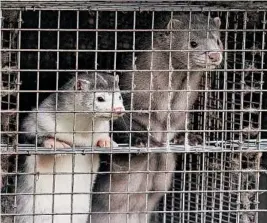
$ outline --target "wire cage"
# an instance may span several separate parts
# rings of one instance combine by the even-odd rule
[[[265,153],[265,103],[266,43],[267,4],[263,1],[237,1],[233,3],[226,1],[219,2],[215,1],[92,1],[88,2],[78,1],[33,1],[2,1],[1,20],[1,172],[2,177],[1,210],[1,222],[28,222],[20,220],[23,215],[38,216],[33,207],[28,213],[19,212],[18,195],[23,183],[19,178],[28,174],[33,175],[32,181],[37,181],[41,175],[36,169],[32,174],[20,168],[21,158],[47,155],[55,157],[61,153],[75,156],[83,154],[101,154],[100,168],[97,172],[96,182],[89,193],[93,198],[88,211],[84,213],[88,216],[88,222],[94,223],[94,211],[99,215],[110,214],[105,220],[95,222],[119,222],[112,220],[114,202],[125,202],[125,209],[118,210],[127,217],[120,222],[138,223],[149,222],[180,223],[184,222],[223,223],[265,223],[267,204],[266,200]],[[54,150],[40,146],[37,141],[29,144],[20,140],[21,124],[34,108],[39,106],[52,94],[59,91],[78,72],[95,72],[126,73],[142,72],[142,68],[135,66],[136,60],[146,52],[157,52],[158,48],[152,48],[158,33],[163,36],[169,31],[166,27],[174,16],[184,14],[190,18],[203,15],[207,18],[220,17],[221,24],[220,28],[223,60],[215,70],[203,69],[199,86],[194,92],[198,92],[192,108],[177,108],[185,114],[185,129],[174,129],[179,133],[186,133],[181,144],[173,143],[153,148],[132,146],[129,139],[119,142],[119,146],[106,149],[94,147]],[[163,183],[168,173],[172,175],[170,186],[163,189],[151,188],[146,187],[135,191],[124,189],[120,191],[100,190],[102,181],[101,176],[107,176],[106,180],[112,188],[112,164],[120,156],[128,157],[125,171],[117,169],[117,174],[124,173],[124,186],[132,187],[130,177],[146,176],[148,186],[157,173]],[[150,159],[157,159],[157,154],[176,154],[175,168],[171,169],[154,170],[149,167],[144,169],[134,168],[134,160],[130,157],[141,155],[147,158],[147,163]],[[131,208],[128,202],[142,193],[147,198],[143,210]],[[190,133],[201,135],[203,144],[193,146],[188,143]],[[52,218],[34,219],[29,222],[61,222],[55,219],[58,214],[50,210],[47,214]],[[171,89],[167,85],[165,90],[175,94],[185,94],[186,98],[195,89]],[[148,209],[150,194],[161,194],[153,208]],[[124,200],[110,198],[113,193],[124,194],[128,199]],[[75,214],[72,207],[66,222],[77,222],[72,218]],[[117,131],[112,124],[109,131],[111,139]],[[102,210],[98,200],[104,200],[108,207]],[[131,218],[134,213],[146,215],[146,218]],[[127,115],[135,112],[133,108],[125,106]],[[187,32],[194,32],[189,18]],[[176,68],[170,67],[168,73],[175,72]],[[188,67],[184,72],[189,76],[190,71]],[[153,75],[153,64],[149,70]],[[75,177],[76,172],[67,173]],[[50,205],[55,207],[53,198]],[[50,194],[55,196],[55,189]],[[49,175],[57,175],[55,171]],[[125,105],[130,102],[124,100]],[[128,136],[134,132],[130,130]]]

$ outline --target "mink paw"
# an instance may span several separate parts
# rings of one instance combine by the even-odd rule
[[[147,141],[140,137],[139,137],[135,138],[135,139],[133,143],[133,146],[139,147],[140,148],[147,147]]]
[[[52,148],[60,149],[65,148],[69,148],[71,147],[67,144],[61,141],[56,140],[51,138],[48,139],[47,139],[43,142],[43,146],[46,148],[49,148],[54,149]]]
[[[149,144],[146,138],[137,137],[134,141],[133,145],[140,148],[149,147],[147,146],[152,147],[160,147],[164,146],[163,144],[157,141],[152,139],[151,137],[150,140]]]
[[[101,147],[111,147],[111,142],[110,138],[106,138],[108,139],[101,139],[97,142],[96,146]]]
[[[189,133],[188,136],[188,141],[190,146],[202,145],[201,144],[203,143],[203,139],[201,135],[196,134],[192,133]],[[183,145],[185,142],[185,135],[184,133],[180,133],[178,134],[177,134],[173,140],[173,143],[179,145]]]
[[[60,149],[71,148],[70,145],[67,144],[61,141],[56,140],[52,138],[50,138],[46,139],[43,143],[43,146],[46,148],[55,149],[53,148]],[[58,156],[62,156],[67,154],[62,153],[60,154],[55,155]]]

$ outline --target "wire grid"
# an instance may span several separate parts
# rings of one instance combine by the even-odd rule
[[[205,74],[202,83],[205,92],[201,92],[195,105],[190,124],[191,129],[202,131],[208,151],[195,154],[184,151],[178,158],[177,167],[170,192],[165,194],[155,214],[155,219],[151,222],[250,222],[257,222],[260,158],[261,154],[257,148],[247,146],[247,153],[235,152],[219,152],[227,147],[221,146],[216,153],[208,152],[209,146],[214,145],[214,141],[228,141],[230,150],[234,148],[233,139],[242,144],[246,140],[260,139],[261,123],[262,86],[263,82],[265,44],[264,33],[266,18],[266,11],[259,12],[242,10],[230,11],[219,9],[212,11],[210,15],[219,15],[222,19],[222,37],[225,49],[223,65],[215,72]],[[20,94],[20,111],[29,110],[32,105],[36,106],[36,100],[42,101],[47,95],[40,90],[53,90],[64,83],[69,76],[65,71],[88,70],[120,70],[115,60],[119,61],[126,56],[134,54],[130,50],[138,51],[138,47],[132,45],[136,42],[140,42],[142,36],[151,34],[151,23],[158,23],[152,19],[158,19],[160,25],[166,16],[170,16],[171,12],[143,12],[77,11],[46,11],[44,7],[42,11],[15,11],[19,19],[15,23],[21,39],[17,44],[17,48],[9,47],[9,56],[13,53],[20,58],[18,70],[22,84]],[[11,32],[12,28],[4,25],[3,34]],[[7,134],[17,130],[6,130]],[[33,93],[22,92],[31,89]],[[8,58],[9,63],[16,59]],[[15,193],[16,188],[8,189]],[[208,91],[209,86],[213,91]],[[97,61],[94,59],[97,53]],[[95,31],[97,21],[98,27]]]
[[[7,152],[5,154],[1,154],[1,183],[7,187],[3,188],[1,187],[3,194],[8,193],[10,188],[14,188],[14,181],[12,181],[12,178],[7,175],[8,172],[14,170],[16,165],[15,162],[11,164],[9,158],[11,153],[15,153],[14,142],[15,144],[17,139],[18,123],[18,114],[16,111],[19,109],[18,104],[19,85],[20,85],[18,77],[18,60],[16,52],[10,52],[9,49],[14,49],[18,48],[17,44],[18,36],[16,31],[18,18],[18,12],[14,11],[1,11],[1,28],[5,27],[9,29],[9,30],[5,32],[1,32],[1,49],[6,51],[1,51],[1,67],[0,76],[1,84],[0,83],[1,94],[1,143],[4,143],[8,146],[2,147],[1,145],[1,153]],[[10,196],[8,197],[1,196],[1,213],[4,213],[10,211],[9,207],[13,204],[14,198]],[[6,217],[5,221],[11,220],[12,218]]]

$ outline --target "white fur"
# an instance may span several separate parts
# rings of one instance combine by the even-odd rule
[[[71,204],[73,204],[73,208],[72,213],[85,213],[81,215],[76,214],[72,215],[73,223],[83,222],[87,221],[90,204],[91,197],[90,193],[96,176],[95,174],[77,174],[80,172],[97,172],[99,164],[99,159],[98,155],[92,157],[89,155],[74,155],[75,171],[73,186],[73,192],[85,194],[73,195],[73,203],[71,202],[72,184],[72,156],[68,155],[58,158],[56,162],[55,188],[53,191],[53,175],[40,175],[43,173],[53,173],[53,163],[49,163],[47,166],[38,168],[36,169],[41,174],[34,179],[34,175],[27,175],[23,177],[24,184],[19,188],[18,193],[50,193],[48,194],[57,193],[69,193],[65,195],[41,195],[18,195],[18,213],[23,214],[49,214],[47,215],[37,215],[33,218],[32,216],[17,217],[16,222],[21,223],[28,223],[32,222],[41,223],[48,223],[52,222],[52,213],[59,214],[65,213],[67,215],[54,215],[54,222],[58,223],[62,222],[67,223],[71,222]],[[34,169],[35,157],[31,156],[27,158],[26,173],[33,173],[35,168]],[[35,208],[33,211],[33,200],[35,203]],[[53,212],[52,205],[54,202],[54,210]],[[37,156],[37,162],[41,157]],[[93,163],[89,160],[93,157]],[[34,180],[36,190],[34,191]],[[63,172],[65,174],[58,175]]]
[[[25,169],[26,174],[21,176],[18,185],[18,193],[28,193],[32,194],[39,193],[49,193],[49,195],[17,195],[17,210],[19,214],[46,214],[48,215],[26,216],[16,217],[16,223],[30,223],[34,221],[36,223],[48,223],[52,222],[52,213],[55,213],[53,223],[86,223],[91,207],[91,193],[99,166],[99,154],[75,155],[68,154],[54,157],[54,155],[43,155],[29,156],[26,158]],[[64,141],[71,145],[80,146],[95,146],[99,140],[109,139],[109,119],[98,116],[94,117],[94,127],[92,121],[93,117],[89,114],[76,114],[76,120],[73,113],[57,113],[56,118],[52,115],[48,113],[38,113],[36,121],[36,116],[33,112],[25,120],[23,126],[24,130],[31,132],[32,136],[37,130],[37,133],[44,129],[48,132],[68,132],[66,133],[56,133],[55,138]],[[122,100],[114,99],[112,107],[112,101],[108,100],[104,103],[98,105],[99,110],[111,111],[113,107],[123,107]],[[50,106],[49,98],[40,105],[40,110],[55,110]],[[89,131],[85,133],[73,133],[74,120],[75,122],[75,131]],[[54,193],[69,193],[65,195],[51,195]],[[53,179],[53,171],[55,162],[55,179]],[[71,193],[83,193],[77,194],[72,196]],[[73,208],[72,211],[73,215],[71,215],[71,204]],[[74,164],[74,176],[73,173],[73,162]],[[57,124],[55,129],[55,118]],[[38,135],[45,135],[43,132]],[[28,175],[35,172],[35,175]],[[54,203],[54,210],[51,208]],[[121,96],[118,92],[116,96]],[[46,173],[51,175],[42,175]],[[53,183],[55,187],[53,192]],[[80,103],[80,107],[84,106]],[[93,135],[90,131],[94,131]]]
[[[55,193],[70,193],[67,195],[54,195],[54,199],[52,195],[38,195],[36,196],[18,195],[18,213],[25,214],[29,214],[33,213],[40,214],[50,214],[48,215],[38,215],[34,217],[35,223],[44,223],[52,222],[52,217],[51,213],[66,213],[68,215],[55,215],[54,220],[55,223],[66,223],[71,222],[71,193],[83,193],[85,194],[73,195],[73,213],[85,213],[82,215],[73,215],[73,223],[79,223],[86,222],[87,220],[90,209],[91,192],[97,174],[90,174],[93,172],[97,172],[99,167],[99,154],[89,155],[63,155],[59,157],[56,157],[55,176]],[[18,193],[53,193],[53,175],[42,175],[42,173],[53,173],[54,160],[52,156],[46,156],[49,162],[44,164],[41,163],[45,161],[45,157],[38,155],[35,160],[35,156],[30,156],[26,158],[25,172],[27,173],[41,173],[34,178],[34,175],[23,175],[18,189]],[[102,133],[94,134],[94,138],[90,133],[78,134],[74,137],[77,146],[91,146],[92,142],[94,146],[101,139],[105,139],[109,138],[108,132],[109,130],[109,124],[108,120],[95,121],[95,132],[104,131],[107,133]],[[92,127],[90,124],[90,119],[85,120],[85,117],[81,118],[76,118],[77,122],[77,126],[87,127],[78,129],[85,131],[86,129],[92,131]],[[58,134],[56,138],[72,143],[73,141],[73,134]],[[27,223],[33,220],[32,216],[26,216],[17,218],[17,223]],[[70,131],[71,121],[65,122],[63,126],[59,126],[59,130]],[[72,172],[73,167],[72,162],[74,162],[74,173],[73,192],[72,189]],[[35,200],[35,210],[33,210],[33,200]],[[54,200],[54,212],[52,210],[53,198]],[[68,115],[70,120],[73,115]],[[34,180],[36,190],[34,191]],[[80,173],[89,173],[87,174],[77,174]],[[43,125],[50,122],[44,122]],[[36,172],[35,171],[35,164],[36,162]],[[66,114],[64,118],[66,120]]]

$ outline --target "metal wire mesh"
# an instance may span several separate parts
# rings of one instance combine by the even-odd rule
[[[131,194],[143,193],[146,200],[145,210],[140,210],[148,217],[152,212],[151,222],[196,222],[215,223],[232,222],[241,223],[264,222],[264,215],[259,216],[260,212],[266,211],[266,206],[259,207],[260,194],[265,192],[266,188],[260,189],[260,176],[265,174],[262,164],[261,158],[266,146],[262,124],[264,117],[264,85],[266,69],[266,42],[265,38],[266,24],[266,3],[259,1],[251,2],[221,3],[211,1],[199,2],[189,1],[178,4],[171,2],[129,2],[123,4],[117,1],[109,2],[22,2],[10,1],[3,4],[1,22],[1,63],[1,129],[1,161],[3,184],[1,199],[1,218],[3,222],[14,222],[14,216],[18,216],[15,222],[19,222],[18,203],[17,197],[20,185],[19,177],[24,174],[19,166],[21,156],[29,154],[33,157],[50,154],[104,154],[98,176],[107,176],[111,179],[115,175],[110,169],[118,154],[135,155],[141,153],[149,160],[158,157],[154,154],[177,154],[176,168],[169,170],[154,170],[149,167],[140,170],[134,168],[134,158],[130,157],[127,161],[129,168],[117,169],[117,174],[124,176],[130,188],[128,176],[147,175],[147,183],[151,174],[155,173],[161,176],[164,182],[166,173],[174,173],[170,188],[147,190],[148,186],[141,190],[132,192],[129,188],[115,193],[127,194],[126,204],[130,202]],[[222,64],[214,71],[204,70],[197,98],[193,108],[185,109],[186,121],[185,130],[176,128],[176,132],[186,132],[185,143],[160,146],[156,148],[140,148],[132,145],[128,138],[117,147],[106,151],[102,148],[80,147],[76,148],[51,150],[34,144],[26,144],[19,141],[20,124],[33,108],[39,105],[52,93],[57,92],[77,72],[109,72],[113,73],[137,72],[135,65],[124,68],[126,63],[133,65],[137,57],[152,49],[140,47],[149,41],[153,47],[156,33],[165,33],[168,22],[174,15],[183,13],[190,15],[197,13],[211,18],[217,16],[221,18],[221,39],[224,46]],[[96,179],[96,185],[89,195],[107,199],[108,209],[100,210],[100,214],[112,213],[112,196],[104,197],[113,193],[108,190],[103,192],[98,190],[99,183]],[[199,133],[203,139],[203,145],[189,146],[186,142],[188,133]],[[148,209],[149,194],[158,193],[162,195],[153,210]],[[91,209],[85,213],[91,221],[94,210],[94,201]],[[33,179],[38,179],[40,173],[35,169]],[[120,212],[130,215],[132,210],[126,209]],[[54,195],[61,192],[55,190],[54,182],[54,188],[50,193]],[[134,109],[130,108],[125,113],[134,114]],[[138,223],[129,217],[125,222]],[[56,175],[55,169],[47,175]],[[187,88],[188,95],[195,91]],[[28,6],[27,10],[22,10],[21,6]],[[115,131],[111,126],[111,138]],[[69,214],[74,216],[73,206]],[[175,92],[167,87],[163,90]],[[74,170],[74,161],[72,161],[72,173]],[[33,209],[30,215],[37,215]],[[74,183],[75,172],[71,178]],[[153,66],[148,70],[153,72]],[[178,89],[180,93],[184,90]]]

